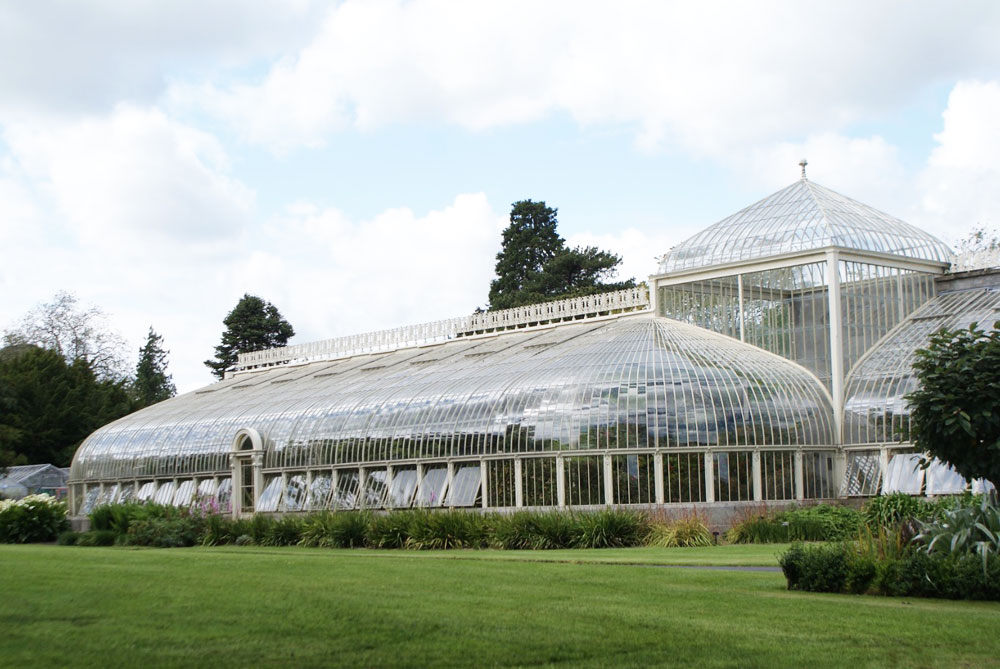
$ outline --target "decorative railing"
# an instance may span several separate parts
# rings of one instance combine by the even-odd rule
[[[283,364],[335,359],[360,354],[381,352],[445,341],[479,334],[518,329],[570,320],[577,321],[613,313],[650,309],[650,302],[647,287],[643,284],[635,288],[501,310],[475,313],[468,316],[354,335],[239,354],[234,370],[241,371]]]
[[[953,260],[950,270],[952,272],[957,272],[981,269],[1000,267],[1000,249],[990,249],[979,251],[962,253],[957,255]]]

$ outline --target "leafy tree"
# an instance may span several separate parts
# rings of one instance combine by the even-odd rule
[[[18,326],[5,332],[3,339],[6,346],[28,344],[50,349],[59,352],[69,364],[78,359],[84,361],[100,379],[117,381],[125,378],[127,374],[125,351],[127,347],[123,338],[108,327],[106,314],[97,307],[82,308],[76,296],[64,290],[56,294],[51,302],[43,303],[35,307],[26,314]]]
[[[973,253],[989,251],[995,251],[1000,249],[1000,233],[996,230],[989,230],[981,225],[977,225],[972,228],[968,235],[959,242],[959,250],[963,253]]]
[[[910,439],[918,448],[948,464],[970,481],[981,477],[1000,485],[1000,340],[1000,322],[996,322],[992,331],[986,332],[973,323],[968,329],[950,330],[943,329],[932,336],[928,346],[917,351],[913,367],[920,386],[906,397],[910,407]]]
[[[68,465],[76,448],[88,435],[99,427],[128,413],[132,409],[124,381],[99,380],[88,362],[81,357],[69,363],[56,351],[29,345],[21,345],[0,350],[0,387],[5,397],[6,407],[0,415],[0,440],[4,451],[13,452],[15,461],[30,463],[50,463],[60,466]]]
[[[617,255],[591,247],[565,248],[565,240],[557,234],[557,209],[546,206],[545,202],[523,200],[512,204],[509,226],[504,230],[501,251],[497,254],[496,277],[491,283],[489,296],[490,310],[503,309],[556,299],[610,291],[633,286],[634,280],[608,284],[602,281],[613,276],[621,260]]]
[[[215,348],[216,354],[214,360],[207,360],[204,364],[212,369],[215,376],[221,380],[227,370],[237,362],[238,354],[271,348],[285,346],[288,339],[294,335],[294,329],[281,315],[275,306],[256,296],[245,294],[223,321],[226,329],[222,336],[221,344]]]
[[[146,343],[141,349],[134,379],[132,383],[132,392],[136,405],[136,409],[143,408],[172,397],[176,394],[176,389],[171,376],[166,373],[168,352],[162,349],[162,338],[150,326]]]

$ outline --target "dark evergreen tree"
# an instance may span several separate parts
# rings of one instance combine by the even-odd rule
[[[502,232],[502,249],[497,255],[496,272],[497,278],[492,281],[489,294],[490,310],[514,307],[540,300],[527,294],[526,287],[541,271],[545,263],[557,255],[564,247],[564,240],[557,234],[557,209],[546,206],[545,202],[534,202],[530,199],[516,202],[512,206],[509,226]]]
[[[23,345],[0,350],[0,382],[7,407],[0,415],[0,436],[3,451],[13,452],[15,461],[29,463],[50,463],[60,466],[68,465],[77,446],[92,432],[103,425],[130,412],[131,404],[124,381],[98,380],[92,367],[86,360],[78,359],[68,364],[58,351]]]
[[[544,301],[617,290],[634,286],[634,279],[610,284],[603,281],[613,276],[622,260],[617,255],[591,247],[565,248],[565,242],[557,233],[557,209],[547,207],[544,202],[525,200],[513,204],[510,216],[510,224],[503,232],[502,250],[497,254],[496,277],[491,283],[489,297],[491,310],[510,308]]]
[[[148,406],[172,397],[176,394],[176,389],[171,376],[166,373],[167,365],[167,352],[162,347],[162,337],[155,332],[151,325],[147,337],[147,343],[139,350],[139,359],[136,369],[135,377],[132,383],[132,392],[137,409]]]
[[[226,329],[222,336],[221,343],[216,349],[215,359],[205,361],[205,365],[211,368],[215,377],[223,378],[226,370],[230,368],[237,362],[238,354],[286,345],[289,338],[294,336],[294,329],[281,315],[275,306],[256,296],[245,294],[223,321]]]

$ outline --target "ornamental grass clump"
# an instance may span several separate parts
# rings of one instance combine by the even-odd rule
[[[299,518],[288,516],[273,521],[268,527],[260,544],[264,546],[287,546],[296,545],[300,543],[303,531],[303,522]]]
[[[540,550],[569,548],[575,545],[580,535],[580,516],[563,511],[554,511],[542,512],[527,511],[508,514],[495,514],[489,518],[489,544],[495,548],[513,550]]]
[[[0,543],[31,543],[55,541],[58,535],[69,528],[66,504],[47,494],[38,494],[25,497],[19,500],[0,500]]]
[[[648,545],[668,548],[679,547],[700,547],[712,545],[712,535],[704,518],[696,512],[691,511],[678,518],[663,521],[653,522],[650,526],[647,538]]]

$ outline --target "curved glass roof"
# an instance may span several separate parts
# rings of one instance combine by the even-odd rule
[[[953,254],[945,243],[905,222],[803,178],[789,186],[716,223],[670,250],[661,260],[658,272],[665,273],[770,257],[787,253],[835,246],[948,263]]]
[[[286,468],[515,453],[578,452],[623,448],[703,448],[709,446],[832,445],[832,409],[822,385],[804,368],[747,344],[676,321],[642,314],[529,331],[522,331],[244,374],[149,407],[98,430],[78,449],[72,465],[72,480],[120,479],[228,472],[231,443],[240,428],[256,428],[265,440],[265,468]]]
[[[844,445],[876,444],[905,441],[909,422],[909,411],[903,396],[918,387],[912,369],[915,350],[926,345],[931,335],[942,328],[954,329],[966,328],[974,322],[989,327],[997,318],[997,312],[1000,308],[1000,289],[979,289],[941,294],[914,312],[857,363],[847,379],[844,412]]]

